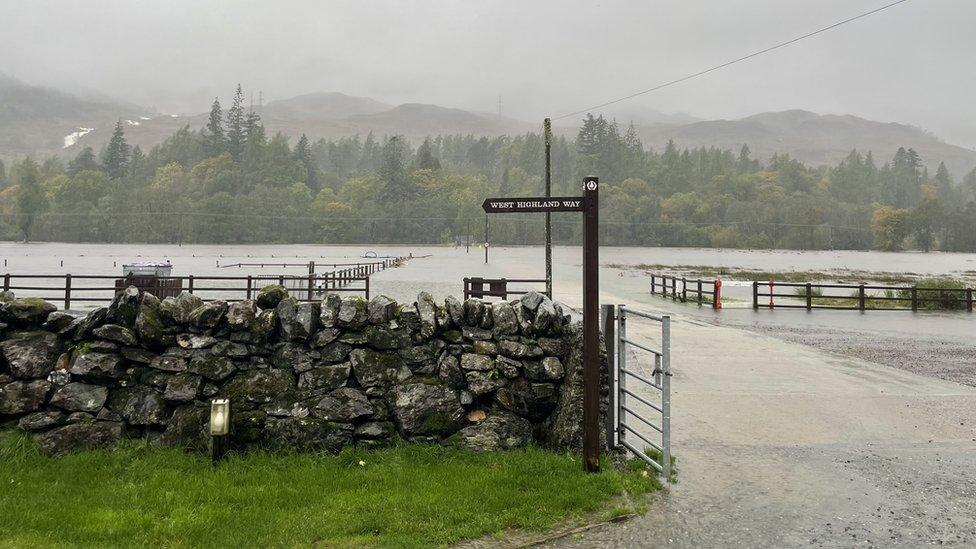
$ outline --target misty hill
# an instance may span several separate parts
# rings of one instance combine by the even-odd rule
[[[148,113],[147,109],[115,100],[83,98],[48,87],[29,85],[17,79],[0,73],[0,157],[29,154],[40,154],[56,152],[64,147],[66,136],[82,129],[110,125],[120,118],[132,118],[137,120]]]
[[[350,116],[374,114],[391,109],[391,105],[385,104],[370,98],[351,96],[336,92],[317,92],[298,96],[288,99],[272,101],[262,108],[261,113],[264,118],[277,118],[289,120],[307,120],[340,119]]]
[[[646,146],[652,146],[660,150],[672,138],[679,147],[712,146],[737,150],[746,143],[756,158],[766,159],[774,153],[786,153],[810,165],[836,164],[854,148],[863,151],[873,151],[879,164],[889,160],[898,147],[911,147],[918,151],[926,165],[934,169],[942,160],[958,179],[976,166],[976,151],[943,142],[935,136],[919,128],[905,124],[877,122],[850,115],[823,115],[801,110],[763,113],[736,120],[722,120],[702,121],[677,126],[643,125],[638,128]]]

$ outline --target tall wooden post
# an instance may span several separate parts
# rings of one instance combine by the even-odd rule
[[[490,247],[489,238],[489,221],[487,213],[485,216],[485,236],[484,240],[485,256],[485,264],[489,264],[489,245]]]
[[[589,176],[583,179],[583,215],[584,219],[583,250],[583,367],[584,388],[583,409],[583,433],[584,461],[586,469],[591,472],[599,471],[600,467],[599,457],[600,453],[599,442],[600,384],[599,339],[599,276],[598,191],[599,181],[597,177]]]
[[[551,213],[545,212],[545,258],[546,280],[546,293],[551,300],[553,298],[552,277],[552,253],[551,230]],[[547,117],[544,121],[544,139],[545,161],[545,197],[551,197],[551,120]]]

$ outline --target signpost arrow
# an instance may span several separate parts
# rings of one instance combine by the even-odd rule
[[[517,197],[515,198],[488,198],[483,202],[482,207],[486,213],[518,213],[541,212],[583,212],[584,197]]]

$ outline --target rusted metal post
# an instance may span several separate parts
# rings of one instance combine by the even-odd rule
[[[770,309],[774,308],[774,279],[770,277],[769,282],[769,300],[768,304]]]
[[[714,284],[713,301],[712,308],[717,310],[722,309],[721,293],[722,283],[721,279],[715,279],[713,283]]]
[[[584,460],[586,471],[595,472],[600,471],[599,424],[600,402],[599,313],[599,254],[598,193],[599,181],[597,177],[590,176],[583,179],[584,224],[583,245],[583,341],[584,397],[583,408]]]
[[[71,303],[71,273],[65,275],[65,287],[64,310],[66,311],[70,309]]]

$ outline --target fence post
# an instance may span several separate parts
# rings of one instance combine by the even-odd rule
[[[671,376],[670,357],[670,316],[665,314],[662,318],[662,360],[663,366],[662,385],[662,462],[664,482],[668,482],[670,478],[671,463],[670,450],[670,380]]]
[[[865,311],[865,289],[864,284],[859,284],[859,307],[861,311]]]
[[[917,284],[911,288],[911,298],[912,308],[913,312],[917,311],[918,306],[917,291]]]
[[[721,279],[716,278],[713,283],[714,284],[713,301],[713,308],[718,310],[722,309],[721,292],[722,287],[722,283]]]
[[[607,412],[606,419],[606,437],[608,451],[616,446],[615,441],[616,424],[615,419],[618,394],[616,390],[619,373],[616,369],[615,336],[615,330],[614,305],[604,303],[601,307],[601,313],[604,339],[607,361],[609,370],[608,374],[611,390],[610,407]]]
[[[7,273],[4,275],[3,290],[5,291],[9,291],[10,285],[10,275],[11,274]]]
[[[769,282],[769,300],[768,305],[770,310],[774,309],[774,296],[775,292],[774,287],[774,279],[770,277]]]
[[[687,302],[687,279],[684,277],[682,277],[682,296],[681,301],[683,302]]]
[[[246,299],[249,300],[251,299],[253,283],[252,276],[248,274],[247,278]]]
[[[677,294],[676,289],[677,277],[671,277],[671,293],[672,299],[673,301],[677,301]]]
[[[618,444],[625,439],[625,431],[621,426],[625,421],[625,416],[626,396],[624,392],[626,385],[626,375],[624,372],[626,368],[626,348],[623,340],[626,338],[626,314],[622,305],[617,305],[617,320],[616,343],[618,382],[617,414],[616,427]]]
[[[70,309],[71,303],[71,273],[65,275],[65,287],[64,310],[66,311]]]
[[[806,306],[807,310],[812,310],[812,288],[811,283],[807,282],[805,286]]]
[[[973,292],[972,288],[966,288],[966,302],[967,312],[973,312]]]
[[[753,281],[752,286],[753,284],[753,309],[757,311],[759,307],[758,302],[758,281]]]
[[[651,274],[651,293],[652,295],[655,294],[655,280],[656,276],[653,274]]]
[[[466,278],[463,278],[463,295],[465,300],[469,299],[470,295],[469,288],[470,279],[468,277],[464,277]]]
[[[312,302],[314,294],[314,274],[308,274],[307,302]]]
[[[193,293],[194,285],[194,278],[192,274],[188,276],[188,293],[192,294]]]
[[[370,281],[369,277],[367,277],[363,280],[365,280],[365,299],[368,301],[370,298]]]
[[[697,302],[698,306],[702,306],[702,281],[699,277],[697,280]]]

